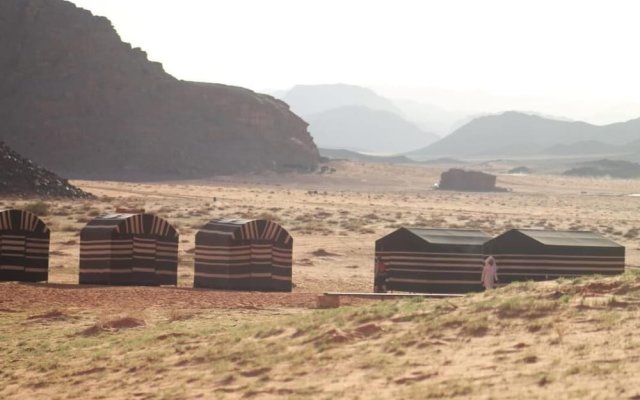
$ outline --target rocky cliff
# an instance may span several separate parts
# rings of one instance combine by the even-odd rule
[[[308,170],[316,167],[320,156],[304,121],[290,111],[286,104],[270,96],[231,86],[180,81],[166,73],[159,63],[150,62],[143,51],[122,42],[109,21],[63,0],[2,0],[0,7],[0,137],[20,153],[49,168],[69,176],[125,178],[136,177],[189,177],[250,171],[292,169]]]

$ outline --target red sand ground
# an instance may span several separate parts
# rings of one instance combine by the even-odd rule
[[[40,308],[71,308],[117,310],[144,309],[155,307],[169,309],[258,309],[281,308],[316,308],[317,293],[271,293],[220,291],[197,289],[165,287],[140,287],[94,286],[67,284],[46,284],[2,283],[0,287],[0,312],[32,310]],[[350,304],[366,300],[346,299],[341,304]]]

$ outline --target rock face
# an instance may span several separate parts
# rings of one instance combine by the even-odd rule
[[[165,72],[160,64],[148,61],[144,51],[122,42],[109,21],[63,0],[2,0],[0,7],[0,137],[17,151],[49,168],[72,176],[126,178],[135,177],[189,177],[252,171],[289,169],[310,170],[317,166],[319,155],[304,121],[290,111],[286,104],[270,96],[231,86],[179,81]]]
[[[86,198],[92,196],[76,187],[68,183],[68,181],[24,158],[0,141],[0,195],[22,196],[59,197]]]
[[[577,166],[565,172],[564,175],[573,176],[603,177],[607,177],[625,179],[635,179],[640,178],[640,164],[622,160],[616,160],[602,159],[581,163]]]
[[[442,173],[440,182],[438,188],[442,190],[471,191],[494,191],[499,190],[496,186],[496,176],[477,171],[471,171],[453,168]]]

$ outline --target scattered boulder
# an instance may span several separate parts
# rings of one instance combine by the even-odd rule
[[[57,197],[86,198],[91,197],[91,195],[72,185],[66,180],[23,157],[14,151],[10,149],[7,145],[0,141],[0,195],[4,196],[6,195],[24,197],[38,196],[39,197]]]
[[[640,178],[640,164],[628,161],[620,160],[615,160],[603,159],[601,160],[591,161],[578,164],[579,165],[563,173],[564,175],[571,176],[594,177],[607,177],[627,179],[631,179]]]

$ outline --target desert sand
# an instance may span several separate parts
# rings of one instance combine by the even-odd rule
[[[42,217],[52,230],[49,284],[0,283],[0,397],[9,399],[46,398],[462,398],[640,398],[634,371],[640,366],[640,341],[635,340],[640,297],[640,280],[635,272],[640,263],[638,206],[640,181],[575,178],[547,175],[512,176],[499,173],[507,167],[497,163],[488,167],[498,174],[498,185],[513,189],[504,193],[465,193],[432,190],[442,169],[333,161],[334,174],[264,174],[171,182],[125,182],[73,181],[75,185],[96,195],[96,200],[47,200],[48,214]],[[458,299],[387,301],[345,300],[339,309],[317,310],[316,296],[326,291],[371,291],[374,241],[402,225],[481,229],[494,235],[513,227],[595,230],[627,247],[627,275],[614,278],[592,278],[514,285],[486,294],[477,294]],[[92,218],[120,207],[145,210],[168,219],[180,232],[179,288],[78,287],[79,230]],[[221,217],[269,218],[280,222],[294,236],[293,294],[235,293],[191,289],[193,277],[194,233],[209,219]],[[34,200],[1,199],[0,207],[22,207]]]

